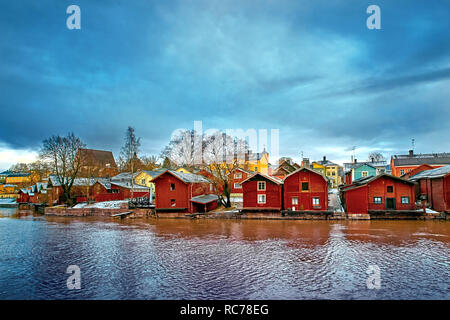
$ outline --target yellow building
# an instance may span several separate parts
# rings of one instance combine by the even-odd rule
[[[241,167],[249,171],[258,172],[263,174],[268,175],[269,171],[269,153],[264,150],[262,153],[249,153],[246,155],[244,165]]]
[[[313,169],[319,172],[320,172],[328,178],[331,183],[331,188],[336,188],[338,185],[342,183],[342,180],[339,174],[340,168],[342,168],[341,166],[326,159],[325,155],[322,161],[316,161],[312,163]]]
[[[26,184],[31,183],[31,181],[32,175],[29,173],[10,173],[6,178],[6,184]]]
[[[18,188],[16,185],[8,184],[0,184],[0,198],[17,198],[18,196]]]
[[[153,178],[154,178],[165,171],[150,171],[144,170],[137,173],[134,180],[136,185],[144,186],[150,188],[152,194],[155,195],[155,186],[153,182],[152,183]]]
[[[187,173],[192,173],[183,167],[181,167],[175,170],[178,172]]]

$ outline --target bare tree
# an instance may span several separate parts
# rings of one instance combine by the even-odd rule
[[[56,135],[44,140],[40,153],[40,158],[50,164],[52,170],[55,174],[57,179],[63,190],[64,202],[72,203],[71,191],[74,181],[78,174],[83,160],[78,154],[78,149],[85,147],[85,145],[80,138],[76,137],[73,133],[69,133],[66,137],[56,136]]]
[[[149,170],[151,171],[158,168],[159,166],[158,162],[159,158],[158,157],[154,155],[149,155],[151,156],[143,156],[141,159],[144,171],[145,170]]]
[[[163,150],[162,154],[165,158],[164,164],[174,163],[183,166],[200,168],[209,173],[209,180],[214,184],[220,203],[225,207],[231,207],[230,197],[231,193],[231,178],[230,174],[235,168],[244,166],[245,160],[245,155],[248,150],[248,145],[245,140],[239,139],[228,135],[219,131],[209,135],[204,134],[200,137],[196,136],[195,132],[193,130],[183,132],[172,138],[168,146]]]
[[[24,163],[16,163],[10,167],[9,171],[16,173],[28,172],[30,169],[28,164]]]
[[[385,157],[379,152],[373,152],[371,153],[370,153],[368,157],[370,161],[375,162],[384,161],[385,159]]]
[[[140,162],[138,156],[140,144],[140,138],[136,138],[135,131],[133,127],[129,126],[126,131],[124,140],[125,142],[121,149],[120,157],[120,161],[126,164],[130,171],[131,193],[131,197],[133,200],[134,192],[134,175],[137,170],[137,166]]]

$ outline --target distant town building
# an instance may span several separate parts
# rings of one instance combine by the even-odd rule
[[[114,176],[118,174],[118,168],[113,155],[111,151],[88,149],[79,149],[77,156],[82,158],[82,164],[80,168],[78,176],[83,177],[110,177]]]
[[[391,167],[392,175],[400,177],[402,175],[409,172],[419,166],[425,164],[427,164],[434,168],[437,168],[448,165],[450,164],[450,153],[442,153],[420,154],[414,154],[413,150],[409,150],[409,153],[406,155],[392,155],[390,165]]]
[[[312,168],[316,171],[326,176],[330,182],[332,188],[336,188],[338,185],[342,183],[342,178],[339,174],[339,173],[341,166],[337,164],[326,159],[326,155],[325,157],[324,155],[323,160],[318,161],[314,161],[312,164]]]

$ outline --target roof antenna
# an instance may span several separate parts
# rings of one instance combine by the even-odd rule
[[[412,150],[414,151],[415,144],[415,140],[413,137],[412,139]]]

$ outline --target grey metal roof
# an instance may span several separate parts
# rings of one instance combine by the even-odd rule
[[[124,173],[119,173],[118,175],[111,177],[111,181],[130,181],[132,178],[131,172],[122,172]],[[135,178],[138,174],[139,173],[136,173],[132,176]]]
[[[218,199],[218,196],[214,194],[209,194],[207,195],[202,195],[193,197],[189,200],[192,202],[195,202],[204,204],[219,200]]]
[[[131,183],[127,182],[117,181],[112,181],[108,184],[110,185],[114,185],[129,189],[131,189],[132,188]],[[135,184],[133,186],[134,191],[135,190],[143,190],[147,191],[150,189],[147,187],[141,185]],[[105,187],[105,188],[109,189],[105,186],[109,183],[105,182],[103,183],[102,183]]]
[[[450,153],[437,153],[433,154],[425,154],[403,155],[395,155],[392,157],[395,166],[416,165],[426,164],[433,165],[446,165],[450,164]]]
[[[450,174],[450,165],[448,165],[442,167],[423,171],[409,178],[411,179],[409,180],[416,181],[423,178],[439,178],[444,176],[448,174]]]
[[[143,171],[145,172],[153,178],[159,175],[165,171],[166,170],[157,170],[153,171],[145,170]]]
[[[100,180],[104,180],[104,178],[75,178],[73,182],[73,186],[91,186]],[[61,184],[58,179],[56,175],[49,175],[49,180],[52,186],[56,187],[61,186]],[[69,181],[69,178],[65,177],[64,180],[65,182]]]
[[[261,173],[259,172],[257,172],[255,173],[240,183],[242,184],[246,182],[251,180],[257,176],[261,176],[262,177],[279,185],[282,184],[283,184],[283,180],[278,178],[278,177],[273,176],[269,176]]]
[[[211,182],[204,177],[205,176],[195,174],[179,172],[172,170],[169,170],[162,172],[160,175],[166,172],[169,172],[181,180],[187,183],[199,183],[204,182],[208,183]]]

